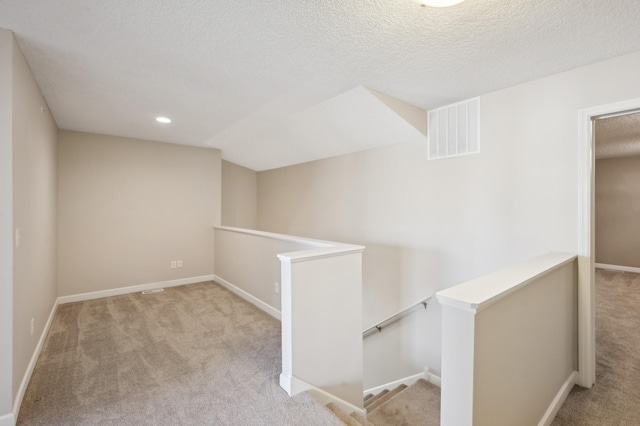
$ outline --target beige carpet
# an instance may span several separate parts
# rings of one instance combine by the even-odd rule
[[[640,425],[640,275],[636,274],[607,271],[597,269],[596,275],[596,383],[591,390],[576,387],[572,390],[565,404],[561,409],[553,423],[554,426],[573,425]]]
[[[304,394],[292,399],[278,386],[280,368],[280,323],[276,320],[214,283],[202,283],[166,289],[164,292],[147,295],[133,294],[63,305],[59,307],[24,398],[18,420],[19,425],[337,425],[342,424],[322,406]]]

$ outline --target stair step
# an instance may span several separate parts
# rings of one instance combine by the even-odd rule
[[[367,416],[367,420],[376,425],[405,425],[440,426],[440,388],[422,379],[418,381],[390,399],[373,411],[368,411]]]
[[[380,398],[370,404],[368,404],[366,408],[368,413],[372,412],[386,402],[407,388],[407,385],[401,384],[392,390],[388,392]]]
[[[342,409],[332,402],[326,404],[327,408],[334,414],[344,423],[348,426],[363,426],[356,418],[352,417],[345,413]]]
[[[363,416],[362,415],[355,412],[352,412],[350,416],[356,419],[361,425],[366,426],[375,426],[370,422]]]
[[[389,390],[388,389],[384,389],[384,390],[375,395],[367,400],[366,401],[364,404],[364,407],[365,409],[370,405],[376,401],[380,398],[381,398],[389,392]]]
[[[371,393],[370,393],[364,396],[364,400],[365,402],[369,399],[375,395]]]

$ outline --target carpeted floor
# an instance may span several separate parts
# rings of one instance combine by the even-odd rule
[[[339,421],[322,406],[304,394],[291,399],[278,385],[281,360],[280,322],[214,283],[210,282],[170,288],[161,293],[146,295],[138,293],[64,305],[59,307],[24,398],[18,418],[18,425],[340,425]]]
[[[343,425],[338,419],[305,394],[290,399],[278,385],[280,369],[280,323],[263,312],[213,282],[170,288],[161,293],[142,295],[138,293],[64,305],[59,307],[25,395],[18,420],[19,425]],[[640,418],[640,274],[596,270],[596,384],[591,390],[575,387],[553,422],[553,426],[576,425],[639,425]]]
[[[551,425],[557,426],[572,425],[640,425],[640,274],[617,272],[596,269],[596,384],[589,390],[575,386],[566,402]]]

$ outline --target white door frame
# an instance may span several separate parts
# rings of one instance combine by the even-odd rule
[[[595,148],[594,143],[592,119],[608,115],[615,115],[640,109],[640,97],[631,100],[588,108],[579,111],[578,163],[579,170],[578,219],[578,342],[579,349],[577,385],[590,388],[595,382],[596,359],[595,354],[595,313],[594,280],[594,206]]]

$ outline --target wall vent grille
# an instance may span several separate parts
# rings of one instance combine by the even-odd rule
[[[428,116],[428,130],[429,160],[476,154],[480,152],[480,98],[475,98],[468,100],[429,111]]]

